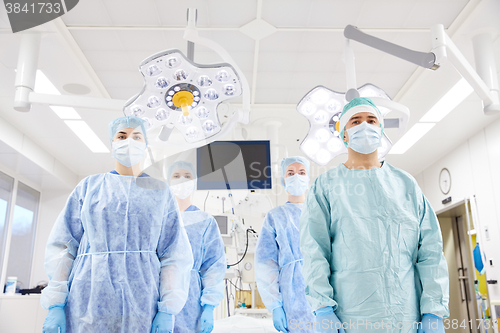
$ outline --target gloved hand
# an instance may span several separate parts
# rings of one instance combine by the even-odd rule
[[[424,314],[421,321],[422,325],[418,327],[418,333],[445,333],[443,322],[442,318],[438,316],[431,314]]]
[[[55,305],[50,307],[47,315],[43,325],[43,333],[66,333],[66,317],[64,307],[64,305]]]
[[[273,310],[273,323],[276,330],[280,332],[288,332],[287,327],[287,321],[285,313],[282,307],[278,307]]]
[[[328,333],[332,332],[345,333],[343,326],[342,328],[342,323],[339,319],[334,312],[333,307],[327,306],[328,307],[323,307],[315,311],[314,313],[316,317],[316,322],[319,322],[319,328],[317,328],[316,332],[328,332]]]
[[[154,319],[152,324],[151,333],[172,333],[173,331],[173,315],[158,311]]]
[[[211,333],[214,327],[214,320],[213,313],[215,306],[207,304],[203,306],[203,309],[200,320],[200,333]]]

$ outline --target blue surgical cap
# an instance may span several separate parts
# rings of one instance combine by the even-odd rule
[[[366,97],[358,97],[353,99],[348,103],[344,107],[339,120],[340,139],[343,141],[344,139],[344,135],[345,127],[351,117],[358,113],[365,112],[369,112],[373,114],[378,118],[381,127],[382,135],[384,129],[383,124],[383,120],[382,115],[380,111],[371,99]],[[347,148],[347,144],[345,141],[344,144]]]
[[[306,169],[306,170],[308,177],[310,173],[309,171],[310,167],[310,163],[305,157],[299,156],[294,156],[286,158],[281,162],[281,182],[284,187],[286,185],[285,184],[284,180],[287,167],[291,164],[295,163],[299,163],[303,165]]]
[[[173,173],[181,169],[187,170],[188,171],[192,174],[194,179],[198,178],[197,177],[196,171],[192,163],[185,161],[176,161],[168,167],[167,174],[167,183],[170,183]]]
[[[131,116],[122,117],[118,118],[111,122],[108,126],[109,138],[112,144],[113,139],[117,132],[123,129],[128,128],[140,129],[144,137],[147,145],[148,143],[146,129],[147,122],[140,118]]]

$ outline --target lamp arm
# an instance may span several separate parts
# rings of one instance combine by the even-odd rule
[[[422,67],[434,70],[438,68],[435,63],[436,58],[435,54],[431,52],[427,53],[412,50],[387,41],[381,39],[367,34],[359,30],[358,28],[351,25],[347,25],[344,30],[344,36],[349,39],[351,39],[366,45],[397,57]]]

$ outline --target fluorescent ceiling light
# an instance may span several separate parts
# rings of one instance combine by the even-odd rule
[[[45,75],[41,70],[37,70],[36,75],[34,90],[37,93],[49,94],[62,95],[59,91]]]
[[[62,95],[59,91],[41,70],[37,70],[34,90],[36,93],[40,93],[56,95]],[[48,106],[62,119],[81,119],[80,115],[79,115],[75,109],[70,107],[56,106]]]
[[[473,89],[467,81],[463,77],[458,83],[453,86],[426,114],[420,119],[420,122],[437,122],[441,121],[444,117],[454,109],[473,92]]]
[[[87,146],[92,152],[97,153],[109,153],[109,150],[90,127],[88,125],[85,121],[79,120],[66,120],[65,122],[68,126]]]
[[[75,109],[71,107],[57,106],[48,106],[62,119],[81,119],[80,115],[79,115]]]
[[[411,147],[431,129],[437,124],[433,123],[417,123],[402,137],[396,143],[389,152],[389,154],[403,154]]]

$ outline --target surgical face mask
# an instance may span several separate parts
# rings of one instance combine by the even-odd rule
[[[145,154],[146,147],[146,143],[135,140],[128,138],[129,139],[114,141],[112,144],[113,156],[118,162],[127,167],[130,167],[140,162]]]
[[[194,191],[195,185],[195,181],[191,179],[191,180],[188,179],[182,176],[182,177],[173,180],[172,179],[170,188],[175,196],[180,199],[185,199]]]
[[[284,177],[285,185],[285,190],[290,194],[294,196],[300,196],[305,193],[308,188],[309,181],[309,177],[307,175],[303,175],[295,174],[295,175],[285,178]]]
[[[357,152],[363,154],[369,154],[375,151],[381,144],[381,139],[382,135],[380,126],[368,124],[367,122],[364,122],[359,125],[353,127],[347,130],[349,142],[348,142],[347,146]]]

